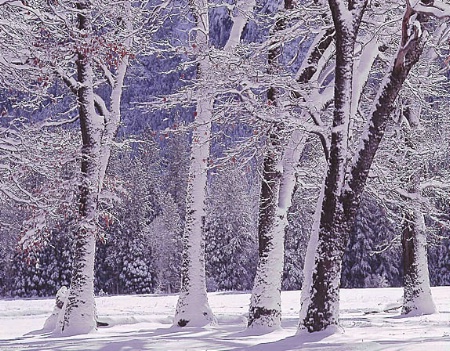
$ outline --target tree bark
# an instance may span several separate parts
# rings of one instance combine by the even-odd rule
[[[403,279],[404,291],[402,313],[409,316],[431,314],[436,312],[436,307],[433,301],[429,282],[429,278],[427,254],[427,247],[424,218],[420,210],[405,212],[401,237],[403,257],[403,266],[404,274]]]
[[[356,38],[355,33],[336,31],[336,52],[335,107],[329,166],[324,188],[320,217],[317,227],[317,233],[312,232],[312,237],[316,239],[311,241],[308,251],[314,251],[315,255],[305,266],[305,286],[302,293],[299,330],[306,330],[310,332],[321,331],[338,324],[339,306],[339,289],[342,258],[361,198],[372,162],[385,131],[389,116],[394,107],[394,102],[410,70],[419,59],[423,46],[420,33],[414,26],[412,31],[404,31],[400,48],[380,88],[358,151],[353,162],[347,167],[346,153],[347,133],[341,130],[349,127],[345,115],[350,113],[351,94],[343,93],[341,89],[351,89],[352,70],[350,61],[354,52],[348,48],[353,45]],[[412,13],[409,7],[405,14],[404,23],[408,23]],[[348,38],[342,42],[338,38],[343,36]],[[348,47],[344,50],[338,50],[341,45]],[[335,25],[339,22],[334,15]]]
[[[279,213],[278,204],[280,189],[283,173],[282,164],[284,149],[285,128],[282,121],[273,124],[268,130],[263,166],[259,208],[258,235],[259,255],[257,270],[252,291],[249,312],[248,327],[256,327],[271,330],[281,327],[281,282],[283,269],[284,249],[284,229],[277,230],[278,223],[283,214]],[[282,45],[277,45],[268,52],[268,73],[276,74],[279,65],[278,60],[282,53]],[[276,107],[279,103],[276,88],[271,86],[267,92],[268,103]],[[273,30],[274,34],[286,28],[286,21],[282,16],[275,24]],[[292,0],[285,0],[283,9],[288,10],[293,8]]]
[[[79,114],[82,138],[81,183],[80,187],[79,210],[80,222],[75,237],[75,244],[71,282],[63,322],[60,327],[63,335],[72,335],[88,333],[96,329],[96,322],[94,292],[94,262],[96,242],[96,216],[98,204],[99,159],[100,151],[101,128],[98,123],[101,122],[95,112],[94,101],[92,60],[87,53],[78,52],[76,61],[78,80],[80,87],[77,94]],[[90,33],[92,28],[90,15],[91,5],[88,0],[78,2],[76,7],[79,11],[78,18],[78,30]]]
[[[90,39],[93,31],[91,14],[93,9],[90,0],[79,0],[76,5],[78,10],[77,19],[78,30],[81,34],[81,49],[76,52],[77,87],[64,75],[63,79],[69,87],[77,96],[79,116],[82,139],[80,184],[79,189],[79,224],[75,237],[72,275],[68,298],[64,310],[64,317],[57,327],[56,332],[60,332],[64,335],[86,334],[97,329],[94,293],[94,262],[98,229],[97,225],[98,207],[98,196],[102,189],[111,151],[112,143],[118,129],[121,117],[120,104],[124,81],[129,59],[129,52],[125,52],[114,74],[108,72],[111,79],[110,109],[107,108],[102,98],[96,95],[94,91],[94,76],[92,52],[89,51]],[[129,16],[124,19],[128,33],[132,33],[130,2],[125,2],[124,6],[125,13]],[[125,49],[129,50],[133,39],[129,36],[124,42]]]
[[[259,259],[251,297],[249,312],[248,327],[264,329],[268,331],[279,328],[281,324],[281,285],[284,261],[284,247],[285,229],[287,225],[287,212],[291,204],[296,181],[295,169],[306,142],[306,134],[302,131],[287,131],[282,121],[273,124],[269,131],[263,165],[262,181],[260,195],[258,232],[259,252]],[[317,64],[332,40],[331,32],[326,30],[315,47],[310,51],[297,79],[300,83],[307,83],[314,75],[317,70]],[[281,46],[277,46],[269,52],[268,60],[269,72],[275,73],[278,65],[278,59],[282,53]],[[268,101],[275,107],[279,104],[276,88],[272,87],[267,92]],[[281,18],[276,24],[274,29],[275,33],[286,28],[285,18]],[[284,4],[284,10],[293,10],[293,2],[287,0]],[[293,96],[297,98],[301,97],[300,92],[294,92]]]
[[[343,219],[343,206],[339,198],[343,187],[347,157],[349,119],[351,110],[354,48],[360,21],[355,17],[351,26],[345,22],[345,14],[341,13],[337,3],[330,1],[330,6],[335,26],[336,57],[333,128],[332,127],[330,154],[327,174],[325,179],[323,197],[321,208],[314,262],[314,269],[311,279],[305,279],[304,291],[308,294],[307,299],[302,295],[302,307],[300,317],[300,328],[306,328],[309,332],[323,330],[332,325],[337,325],[339,296],[339,284],[342,258],[350,229]],[[312,273],[305,271],[305,278]]]
[[[207,163],[210,153],[210,145],[211,123],[214,99],[210,95],[206,88],[201,88],[197,93],[197,104],[195,121],[197,125],[192,134],[191,156],[186,201],[186,219],[182,242],[181,287],[174,320],[174,325],[181,327],[189,326],[202,327],[209,324],[215,324],[216,320],[210,308],[207,296],[205,270],[205,246],[204,239],[205,207],[207,180]],[[200,48],[200,52],[206,52],[208,48],[209,21],[208,12],[208,2],[204,0],[191,0],[190,3],[198,29],[196,33],[196,45]],[[205,79],[211,69],[208,55],[199,60],[197,68],[197,80]]]
[[[277,217],[278,198],[280,189],[280,183],[282,175],[281,166],[283,151],[280,133],[284,128],[279,124],[274,124],[269,133],[263,167],[263,176],[260,195],[258,231],[259,255],[257,270],[252,291],[249,314],[248,327],[260,327],[272,329],[280,327],[281,321],[281,300],[280,296],[281,288],[281,280],[283,268],[284,248],[284,231],[275,233],[274,229],[276,225]]]

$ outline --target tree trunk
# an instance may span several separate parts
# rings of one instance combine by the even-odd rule
[[[350,113],[351,94],[341,92],[342,89],[351,89],[351,79],[352,71],[350,62],[353,50],[349,50],[356,37],[345,32],[336,32],[336,48],[335,108],[329,165],[324,187],[321,211],[317,211],[315,223],[308,248],[309,255],[305,263],[305,283],[302,292],[299,331],[306,330],[310,332],[321,331],[338,325],[339,305],[339,289],[342,258],[361,198],[372,162],[385,131],[389,116],[393,109],[395,100],[412,66],[418,61],[423,47],[420,30],[404,30],[400,48],[384,80],[374,104],[360,147],[352,163],[346,168],[346,133],[341,131],[349,126],[346,115]],[[408,23],[412,14],[408,7],[403,23]],[[348,38],[341,43],[338,38],[343,36]],[[347,46],[345,50],[338,49]]]
[[[330,326],[337,324],[339,305],[339,286],[342,258],[350,229],[343,219],[343,207],[339,197],[344,184],[345,171],[347,159],[348,133],[352,96],[353,61],[354,49],[358,27],[346,25],[344,21],[344,16],[338,9],[333,7],[330,2],[336,30],[336,59],[334,101],[334,114],[329,163],[325,182],[318,229],[318,235],[312,234],[312,238],[317,237],[314,263],[315,267],[310,280],[306,277],[312,273],[305,271],[305,281],[303,290],[308,293],[308,301],[302,300],[302,306],[300,324],[310,332],[323,330]],[[308,283],[313,283],[309,287]],[[306,310],[305,305],[309,306]]]
[[[427,254],[427,244],[423,214],[418,210],[409,212],[405,212],[401,238],[402,245],[404,274],[403,279],[404,292],[402,314],[412,316],[431,314],[436,313],[436,307],[433,301],[429,281],[428,263]]]
[[[206,88],[202,88],[197,92],[196,127],[192,134],[191,157],[188,182],[186,204],[186,219],[182,242],[181,288],[173,324],[181,327],[188,326],[201,327],[210,324],[215,324],[216,320],[209,306],[206,289],[205,266],[205,245],[204,241],[205,205],[207,181],[207,163],[210,153],[210,145],[211,123],[214,99],[210,95]],[[209,29],[208,4],[206,0],[191,0],[190,4],[192,8],[196,23],[199,28],[196,33],[196,43],[202,52],[206,52],[208,48],[208,35]],[[197,74],[197,80],[205,79],[211,69],[208,56],[199,60]]]
[[[188,182],[186,206],[186,222],[182,242],[183,248],[181,274],[181,290],[177,305],[174,325],[183,326],[201,326],[217,323],[209,305],[206,291],[205,268],[205,241],[203,228],[205,221],[205,204],[207,184],[207,162],[209,158],[210,148],[211,122],[213,110],[214,96],[206,85],[197,92],[198,101],[195,121],[197,125],[192,135],[191,159]],[[199,53],[206,53],[209,47],[208,38],[209,29],[208,4],[207,0],[191,0],[190,3],[198,29],[196,33],[196,45],[199,49]],[[238,3],[240,10],[236,16],[232,16],[233,26],[226,44],[224,50],[231,50],[240,43],[240,38],[246,22],[246,15],[253,10],[254,0]],[[198,66],[197,77],[199,81],[203,79],[207,82],[213,82],[211,75],[212,71],[210,59],[206,56],[200,59]]]
[[[287,132],[282,122],[274,123],[269,133],[263,165],[263,176],[260,195],[258,232],[259,250],[259,259],[251,297],[249,312],[248,327],[262,329],[268,331],[279,328],[281,324],[281,285],[284,261],[284,247],[285,229],[287,225],[287,212],[291,204],[296,180],[295,169],[306,142],[306,134],[302,131]],[[317,64],[332,40],[331,31],[326,31],[309,54],[301,70],[297,80],[302,83],[306,83],[313,77],[317,70]],[[270,71],[276,72],[281,51],[281,46],[277,46],[269,52],[268,62]],[[268,99],[274,107],[278,105],[276,88],[269,88],[267,95]],[[285,21],[282,17],[276,24],[274,30],[276,32],[285,29],[286,25]],[[283,9],[288,10],[293,8],[292,0],[285,0]],[[301,97],[300,92],[294,92],[293,97]],[[287,143],[283,140],[288,139]]]
[[[84,53],[79,52],[77,56],[77,72],[80,85],[78,92],[78,105],[83,144],[82,151],[80,196],[79,201],[79,211],[80,221],[75,238],[75,244],[71,282],[63,323],[60,327],[63,335],[69,335],[84,334],[96,330],[96,322],[94,294],[94,262],[96,242],[96,217],[98,204],[101,127],[101,118],[95,113],[93,83],[93,71],[90,57]],[[80,11],[78,18],[79,30],[91,33],[91,19],[89,14],[91,5],[89,1],[78,2],[77,6]]]
[[[191,149],[191,159],[188,182],[186,205],[186,219],[182,243],[181,289],[176,309],[174,324],[183,327],[188,325],[199,327],[215,323],[215,319],[209,306],[206,289],[205,270],[205,250],[204,235],[205,207],[207,176],[207,164],[210,148],[211,116],[213,106],[212,101],[198,102],[197,111],[197,117],[198,125],[193,133],[193,139]]]
[[[284,248],[284,230],[275,232],[278,210],[278,196],[280,189],[280,185],[282,174],[281,165],[283,150],[280,133],[283,128],[279,124],[275,124],[270,131],[268,139],[268,144],[264,159],[263,172],[263,177],[261,187],[259,210],[258,236],[259,248],[259,259],[251,297],[248,324],[249,327],[259,327],[272,329],[280,327],[281,321],[281,280],[283,268]]]
[[[277,230],[278,222],[284,218],[283,214],[279,213],[278,200],[283,173],[282,164],[284,149],[283,140],[285,136],[283,121],[273,123],[268,132],[263,167],[259,207],[258,237],[259,255],[257,270],[253,286],[249,310],[248,327],[272,330],[281,327],[281,282],[283,269],[284,249],[284,230]],[[268,73],[276,74],[278,67],[278,60],[282,53],[282,45],[277,45],[268,52]],[[276,107],[279,103],[276,88],[272,87],[267,92],[268,103]],[[273,31],[275,33],[286,28],[285,18],[281,17],[275,24]],[[292,1],[286,0],[284,4],[285,9],[292,9]]]
[[[75,237],[72,275],[68,298],[64,310],[64,317],[57,327],[57,332],[61,331],[65,335],[86,334],[97,328],[94,294],[94,262],[96,245],[98,206],[98,196],[102,189],[111,151],[112,143],[118,129],[121,117],[120,104],[124,80],[129,60],[129,52],[125,52],[114,74],[108,74],[111,79],[110,111],[102,99],[94,93],[94,76],[92,58],[89,48],[92,30],[91,17],[92,5],[89,0],[81,0],[76,5],[79,12],[77,16],[79,31],[83,33],[85,42],[81,41],[81,49],[77,53],[76,65],[78,86],[73,85],[72,80],[63,78],[71,90],[77,94],[80,124],[82,139],[79,208],[79,224]],[[128,17],[124,18],[128,32],[132,33],[132,25],[130,19],[131,5],[128,1],[123,8]],[[124,42],[124,46],[128,51],[131,46],[132,38],[128,37]]]

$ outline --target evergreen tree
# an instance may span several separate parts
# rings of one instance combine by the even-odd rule
[[[366,197],[362,202],[356,218],[355,226],[350,237],[348,245],[343,260],[343,270],[341,280],[342,287],[351,288],[379,287],[390,286],[401,286],[400,266],[401,262],[399,249],[398,245],[390,248],[385,251],[380,249],[389,245],[396,235],[395,229],[390,224],[386,214],[372,201]]]
[[[106,241],[97,252],[98,265],[96,271],[96,290],[102,290],[107,293],[123,294],[128,293],[147,293],[154,292],[156,275],[154,266],[152,249],[149,243],[151,241],[147,227],[153,221],[160,211],[158,203],[158,190],[160,173],[159,152],[157,145],[150,139],[144,141],[137,151],[130,148],[118,150],[112,159],[105,186],[109,188],[105,195],[104,210],[101,223],[106,234]],[[114,200],[111,204],[111,197],[110,192]]]
[[[164,193],[161,189],[161,194],[159,197],[161,212],[149,225],[147,229],[154,259],[154,263],[156,278],[156,291],[161,292],[170,293],[179,292],[180,286],[181,248],[181,241],[183,230],[183,222],[178,211],[179,208],[170,193]]]
[[[313,209],[305,198],[312,196],[306,191],[302,191],[298,188],[293,197],[293,202],[288,214],[288,225],[286,229],[285,242],[285,250],[284,265],[282,285],[282,290],[300,290],[303,282],[303,271],[304,259],[309,236],[309,230],[311,226],[311,220],[313,213]]]
[[[447,234],[447,235],[435,239],[435,244],[428,247],[428,254],[430,270],[429,269],[430,277],[430,281],[432,286],[441,286],[450,285],[450,241],[448,237],[448,233],[444,233],[444,235]]]
[[[55,231],[49,235],[49,240],[42,249],[32,251],[22,250],[17,250],[12,259],[12,263],[10,269],[11,280],[12,280],[10,293],[12,296],[29,297],[33,297],[38,296],[43,297],[54,296],[61,286],[68,286],[70,282],[71,272],[71,263],[72,241],[69,235],[70,224],[65,223],[65,226],[60,226],[66,230]]]
[[[251,290],[256,269],[257,255],[257,243],[256,230],[254,201],[249,192],[249,186],[244,174],[243,176],[240,170],[231,170],[233,171],[220,173],[214,176],[209,191],[209,197],[207,206],[206,241],[206,257],[207,287],[209,291],[226,290]]]

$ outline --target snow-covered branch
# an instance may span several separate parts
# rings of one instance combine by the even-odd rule
[[[446,19],[450,17],[450,5],[442,1],[436,0],[431,1],[427,0],[416,0],[411,2],[411,6],[414,11],[418,13],[435,17],[439,19]]]

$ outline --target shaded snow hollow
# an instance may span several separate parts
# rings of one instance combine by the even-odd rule
[[[177,299],[177,295],[147,295],[98,297],[96,301],[100,320],[110,323],[110,327],[102,327],[94,334],[69,337],[54,337],[40,331],[53,309],[54,299],[0,299],[0,351],[57,351],[134,351],[153,350],[157,351],[184,350],[233,350],[278,351],[298,350],[343,351],[360,350],[375,351],[415,351],[428,350],[439,351],[450,350],[450,287],[435,287],[432,291],[439,313],[427,316],[405,317],[400,316],[400,309],[396,309],[402,300],[402,288],[366,289],[344,289],[341,293],[341,328],[333,335],[321,333],[295,335],[298,321],[300,291],[282,292],[282,329],[263,335],[250,335],[245,331],[246,317],[250,295],[242,293],[209,293],[209,301],[219,323],[216,327],[196,328],[171,327]]]

